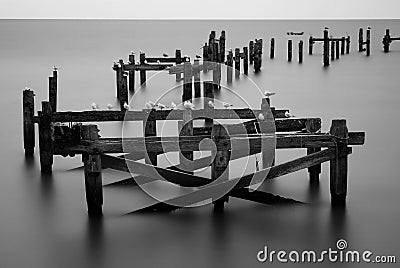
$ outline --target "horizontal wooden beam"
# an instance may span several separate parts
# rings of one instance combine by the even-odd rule
[[[123,70],[126,71],[138,71],[142,70],[147,71],[159,71],[164,70],[174,65],[172,64],[134,64],[136,65],[128,64],[124,64],[123,66]]]
[[[54,113],[52,118],[53,122],[102,122],[111,121],[141,121],[147,118],[149,120],[182,120],[184,110],[173,109],[166,109],[164,110],[153,110],[131,111],[88,111],[74,112],[70,111],[66,112],[58,112]],[[198,119],[201,118],[226,119],[255,119],[262,110],[253,110],[246,108],[240,109],[205,109],[193,110],[193,117]],[[287,109],[277,110],[273,108],[271,110],[275,118],[284,118],[287,111]],[[39,116],[35,116],[34,119],[35,124],[39,122]]]
[[[159,137],[133,138],[105,138],[94,141],[82,141],[78,144],[74,145],[60,144],[55,144],[54,153],[62,155],[68,154],[91,153],[99,152],[104,153],[139,152],[153,152],[155,153],[180,151],[199,151],[202,143],[202,150],[214,150],[214,144],[210,139],[210,136],[204,136]],[[245,135],[233,136],[228,139],[220,139],[215,145],[218,150],[233,150],[233,152],[251,149],[255,151],[261,151],[263,141],[272,146],[276,142],[276,149],[293,148],[302,148],[335,147],[338,141],[337,137],[327,134],[286,134],[268,135],[251,134],[253,135]],[[363,145],[365,137],[364,132],[349,132],[348,145]]]
[[[176,63],[177,59],[177,58],[175,57],[146,57],[145,60],[149,63],[158,63],[156,62],[165,63],[169,62],[173,63]],[[188,57],[184,57],[182,58],[178,58],[179,61],[185,62],[189,59]]]
[[[325,40],[324,38],[311,38],[310,40],[313,42],[321,42]],[[328,38],[329,41],[343,41],[343,39],[341,38]],[[346,37],[345,41],[347,39]]]

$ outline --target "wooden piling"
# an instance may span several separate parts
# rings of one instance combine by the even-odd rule
[[[334,61],[335,59],[335,42],[333,41],[330,42],[331,46],[331,54],[330,52],[331,57],[331,61]]]
[[[23,91],[23,129],[24,145],[25,155],[28,156],[32,156],[34,153],[35,141],[35,137],[34,114],[34,93],[31,89],[27,89]]]
[[[347,36],[346,41],[346,54],[349,54],[350,50],[350,45],[351,41],[350,40],[350,36]]]
[[[192,67],[190,62],[184,62],[184,82],[183,87],[182,102],[187,101],[192,101]]]
[[[345,40],[346,42],[345,37],[342,37],[341,40],[341,55],[344,55],[345,51]]]
[[[368,28],[366,31],[366,56],[370,56],[370,51],[371,35],[371,29]]]
[[[194,66],[193,64],[194,70],[194,75],[193,73],[194,81],[194,90],[195,98],[197,98],[201,97],[201,90],[200,75],[199,64],[199,60],[197,59],[194,60]]]
[[[229,150],[223,151],[218,151],[217,149],[211,168],[211,176],[213,181],[217,179],[220,181],[224,181],[229,179],[229,168],[230,154],[231,154]],[[218,124],[214,124],[212,130],[212,140],[216,143],[221,139],[228,139],[229,136],[226,130],[223,126]],[[229,197],[230,196],[226,195],[213,202],[214,206],[214,212],[223,212],[224,208],[224,203],[229,201]]]
[[[309,45],[308,54],[311,55],[313,54],[313,48],[314,42],[312,36],[310,36],[309,39]]]
[[[253,64],[254,60],[254,43],[255,42],[251,41],[249,43],[249,63],[252,64]]]
[[[266,134],[266,133],[269,128],[269,123],[268,121],[273,119],[268,117],[269,113],[268,112],[270,109],[270,99],[268,98],[262,98],[261,107],[261,112],[263,116],[263,120],[258,119],[260,131],[260,134]],[[267,146],[262,146],[264,147],[262,151],[261,150],[262,164],[263,169],[268,168],[275,164],[275,159],[273,159],[271,163],[270,158],[271,153],[269,151],[270,148]]]
[[[225,61],[225,49],[226,35],[225,30],[222,30],[221,33],[219,40],[219,50],[220,48],[219,57],[220,55],[219,61],[220,63],[224,63]]]
[[[358,51],[361,52],[364,50],[363,47],[363,29],[361,28],[359,29],[358,44]]]
[[[41,172],[46,173],[52,173],[53,155],[53,146],[54,138],[52,118],[52,112],[50,103],[47,101],[42,101],[42,111],[40,112],[39,127],[39,144],[40,156]]]
[[[240,50],[239,48],[235,48],[235,59],[234,57],[235,65],[235,78],[238,78],[240,75]]]
[[[204,109],[214,109],[213,104],[214,106],[214,89],[213,82],[211,81],[205,81],[203,82],[204,96]],[[213,119],[209,118],[206,118],[205,121],[205,127],[212,127],[213,125]],[[211,107],[210,105],[210,100],[212,103]]]
[[[124,106],[126,104],[128,104],[128,95],[129,97],[128,88],[128,79],[127,74],[124,73],[122,77],[122,81],[121,85],[120,94],[119,99],[118,97],[120,103],[120,107],[121,111],[125,111],[126,110]]]
[[[334,159],[330,161],[330,189],[331,195],[332,205],[344,205],[346,201],[347,189],[347,181],[348,159],[348,130],[346,124],[346,120],[342,119],[340,120],[333,120],[330,130],[330,134],[338,138],[339,139],[336,145],[336,154]]]
[[[147,120],[143,122],[144,124],[143,128],[144,127],[143,131],[144,133],[144,137],[152,137],[157,136],[157,121],[155,120],[150,120],[148,117]],[[154,166],[157,166],[157,153],[147,152],[145,155],[145,162],[146,164],[150,164]]]
[[[179,122],[178,126],[179,128],[179,136],[193,136],[193,121],[192,110],[190,109],[185,109],[183,112],[183,120]],[[179,153],[180,164],[182,167],[183,172],[190,174],[194,174],[193,157],[193,151],[185,151]]]
[[[271,38],[270,43],[270,59],[274,59],[275,53],[275,39],[273,38]]]
[[[85,188],[87,207],[89,216],[95,216],[102,215],[103,196],[102,185],[102,167],[100,151],[96,153],[84,153],[82,156],[82,160],[84,164],[85,184]],[[83,125],[81,128],[81,133],[82,139],[87,140],[97,140],[99,137],[98,133],[98,129],[96,125]]]
[[[227,83],[230,84],[232,83],[233,69],[233,54],[232,50],[229,50],[227,57]]]
[[[121,60],[119,60],[119,65],[115,63],[114,68],[116,72],[116,95],[118,99],[120,95],[120,92],[122,84],[122,77],[123,73],[122,70],[121,61],[123,64],[123,61]]]
[[[247,47],[243,47],[243,67],[244,75],[248,75],[248,49]]]
[[[203,47],[203,72],[208,72],[209,53],[209,47],[207,43],[208,42],[206,42]]]
[[[319,175],[321,172],[321,164],[317,164],[308,168],[309,175],[310,185],[318,185],[319,183]],[[306,129],[308,133],[318,133],[321,129],[321,120],[316,118],[311,118],[313,119],[308,119],[306,122]],[[321,151],[321,147],[315,147],[313,148],[307,148],[307,155]]]
[[[291,62],[292,60],[292,40],[288,40],[288,49],[287,47],[288,51],[288,61]]]
[[[53,112],[56,112],[57,110],[57,70],[53,70],[53,76],[51,77],[49,77],[49,101]]]
[[[134,93],[135,89],[135,72],[134,70],[130,70],[128,74],[129,76],[129,91],[133,93]],[[135,56],[133,53],[129,55],[129,63],[133,65],[135,65]]]
[[[144,70],[140,70],[140,83],[141,85],[145,85],[146,83],[146,71]],[[146,64],[145,61],[145,57],[146,59],[145,53],[140,53],[140,64],[142,65]]]
[[[299,63],[302,63],[303,61],[303,41],[301,40],[299,41],[298,54],[298,59]]]
[[[383,43],[384,53],[388,53],[390,48],[390,29],[386,29],[384,37],[382,43]]]
[[[255,73],[258,73],[260,71],[262,63],[262,40],[257,40],[257,38],[254,47],[254,69]]]
[[[323,63],[324,67],[328,67],[329,65],[329,35],[328,30],[324,30],[323,34],[324,38],[323,49]]]
[[[339,59],[340,55],[340,46],[339,41],[335,41],[334,43],[336,44],[336,52],[335,50],[336,54],[336,59]]]

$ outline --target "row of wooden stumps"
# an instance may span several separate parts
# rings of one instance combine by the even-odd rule
[[[390,29],[386,29],[385,32],[385,34],[382,41],[383,47],[385,53],[388,53],[390,49],[390,44],[394,41],[400,41],[400,37],[394,37],[390,35]]]
[[[349,54],[350,52],[350,36],[338,38],[330,37],[327,28],[323,32],[323,38],[317,38],[310,36],[309,39],[309,52],[308,50],[309,55],[313,55],[313,45],[317,42],[323,42],[323,66],[326,67],[330,65],[330,60],[339,59],[340,55]]]
[[[358,51],[361,52],[366,52],[366,56],[370,56],[371,50],[371,29],[369,26],[366,31],[366,38],[364,41],[364,33],[362,28],[359,29],[358,47]]]
[[[289,39],[291,40],[288,40],[287,49],[287,58],[288,62],[292,62],[293,54],[293,40]],[[303,63],[303,40],[300,40],[298,44],[298,61],[300,64]],[[271,56],[272,54],[272,38],[271,40]]]

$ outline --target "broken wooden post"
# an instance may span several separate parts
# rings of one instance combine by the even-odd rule
[[[254,43],[255,42],[251,41],[249,43],[249,63],[252,64],[253,64],[254,60]]]
[[[270,108],[270,99],[268,98],[262,98],[261,107],[261,111],[263,120],[258,119],[260,134],[270,134],[267,132],[269,128],[268,124],[269,124],[268,120],[272,120],[272,118],[269,118],[269,114],[268,112]],[[271,153],[269,151],[269,146],[262,146],[264,150],[261,151],[262,163],[263,170],[264,169],[268,168],[275,164],[275,156],[271,163],[270,161],[270,157]],[[258,116],[260,115],[255,115]]]
[[[119,99],[120,105],[121,112],[122,111],[128,110],[125,108],[125,104],[128,104],[128,83],[127,79],[128,80],[127,74],[124,72],[122,76],[122,80]]]
[[[122,67],[120,63],[119,64],[115,62],[113,68],[116,72],[116,96],[118,99],[120,95],[120,91],[122,82],[122,76],[123,72],[122,71]],[[119,60],[119,62],[124,62],[121,60]]]
[[[195,59],[194,62],[194,66],[193,64],[194,70],[194,75],[193,73],[194,81],[194,90],[195,98],[197,98],[201,97],[201,91],[200,74],[199,63],[199,59]]]
[[[209,48],[207,44],[207,42],[206,42],[203,47],[203,72],[205,72],[205,74],[208,70],[209,52]]]
[[[205,81],[203,82],[204,98],[204,109],[214,109],[214,89],[213,82],[211,81]],[[205,127],[212,127],[213,125],[213,119],[211,118],[206,118],[205,121]]]
[[[53,70],[53,76],[51,77],[49,77],[49,100],[52,111],[55,112],[57,111],[57,70]]]
[[[262,63],[262,40],[257,40],[257,38],[254,47],[254,70],[257,74],[260,71]]]
[[[129,76],[129,91],[133,93],[135,90],[134,85],[135,87],[135,72],[134,70],[130,70],[128,74]],[[131,65],[135,65],[135,57],[134,53],[131,53],[129,56],[129,64]]]
[[[229,164],[231,152],[229,150],[221,151],[217,150],[214,157],[211,168],[211,176],[213,181],[217,179],[220,181],[224,181],[229,179]],[[217,144],[220,139],[229,139],[229,136],[226,130],[222,125],[218,124],[214,124],[212,128],[212,140]],[[229,201],[229,197],[230,196],[226,195],[213,202],[214,206],[214,212],[223,212],[224,208],[224,203]]]
[[[155,120],[149,119],[149,117],[147,117],[143,123],[144,125],[143,124],[144,129],[143,130],[145,139],[147,137],[152,137],[157,136],[157,121]],[[157,153],[149,152],[147,151],[145,154],[145,162],[146,164],[150,164],[154,166],[157,166]],[[151,110],[150,113],[152,112]]]
[[[340,55],[340,46],[339,41],[335,41],[334,43],[336,44],[336,59],[339,59]]]
[[[309,38],[309,47],[308,54],[311,55],[313,54],[313,47],[314,41],[311,35]]]
[[[364,50],[363,47],[363,29],[361,28],[359,29],[358,44],[358,51],[361,52]]]
[[[42,111],[40,112],[39,127],[39,144],[40,156],[41,172],[46,173],[52,173],[53,155],[53,144],[54,138],[52,118],[52,112],[50,103],[47,101],[42,101]]]
[[[350,36],[347,36],[346,41],[346,54],[349,54],[350,50]]]
[[[235,78],[238,78],[240,75],[240,50],[239,48],[235,48],[235,59],[234,57],[235,65]]]
[[[141,85],[145,85],[146,83],[146,71],[144,70],[140,70],[140,83]],[[140,65],[142,65],[146,64],[146,58],[145,53],[140,53]]]
[[[337,138],[335,158],[330,161],[330,188],[332,205],[343,205],[346,203],[347,187],[348,156],[348,131],[345,118],[338,120],[333,120],[330,130],[330,134]]]
[[[193,121],[192,110],[190,109],[185,109],[183,112],[183,120],[178,122],[180,123],[178,124],[179,130],[179,137],[184,136],[193,136]],[[189,174],[194,174],[193,156],[193,151],[179,151],[180,166],[182,166],[182,171]]]
[[[25,89],[23,92],[23,125],[24,145],[25,155],[28,156],[32,156],[34,153],[35,141],[35,137],[34,114],[34,93],[33,91],[29,89]]]
[[[102,215],[103,196],[102,185],[102,170],[101,157],[100,152],[96,152],[92,153],[82,153],[82,160],[84,164],[85,184],[85,188],[87,207],[89,216],[95,216]],[[84,140],[96,140],[99,138],[98,131],[99,131],[96,125],[82,125],[81,130],[81,138]]]
[[[370,51],[371,35],[371,30],[369,27],[366,31],[366,56],[370,56]]]
[[[323,63],[324,67],[328,67],[329,65],[329,35],[328,30],[325,29],[323,32],[324,39],[323,48]]]
[[[270,45],[270,59],[274,59],[275,53],[275,48],[274,50],[275,46],[275,39],[273,38],[271,38]]]
[[[335,59],[335,42],[333,41],[331,41],[330,45],[331,43],[331,61],[334,61]]]
[[[184,62],[184,82],[183,87],[182,102],[187,101],[191,101],[192,99],[192,67],[190,62]]]
[[[386,29],[385,34],[383,38],[382,44],[383,42],[384,53],[388,53],[389,52],[391,40],[390,35],[390,29]]]
[[[247,47],[243,47],[243,67],[244,75],[248,75],[248,49]]]
[[[214,48],[212,51],[213,54],[212,59],[213,62],[219,62],[220,57],[219,44],[219,43],[214,40],[213,46]]]
[[[317,164],[308,168],[309,175],[310,185],[318,185],[319,183],[319,175],[321,172],[321,164]],[[309,133],[316,133],[320,132],[321,128],[321,120],[318,118],[314,118],[310,119],[307,119],[306,124],[306,131]],[[315,147],[313,148],[307,148],[307,155],[321,151],[321,147]]]
[[[287,47],[288,51],[288,61],[291,62],[292,60],[292,40],[288,40],[288,49]]]
[[[301,40],[299,41],[298,54],[298,59],[299,63],[302,63],[303,61],[303,41]]]
[[[233,54],[232,50],[229,50],[227,57],[227,82],[228,84],[232,83],[233,69]]]
[[[225,30],[222,30],[221,33],[219,40],[219,47],[220,51],[219,55],[220,57],[219,61],[220,63],[224,63],[225,61],[225,47],[226,37]]]
[[[344,35],[341,39],[341,55],[344,55],[345,51],[345,39]]]

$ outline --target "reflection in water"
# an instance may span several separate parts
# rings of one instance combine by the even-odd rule
[[[104,237],[104,220],[103,216],[92,216],[88,218],[86,235],[87,233],[87,247],[88,255],[93,265],[97,265],[101,264],[104,253],[104,247],[103,243]],[[96,266],[91,266],[94,267]]]

